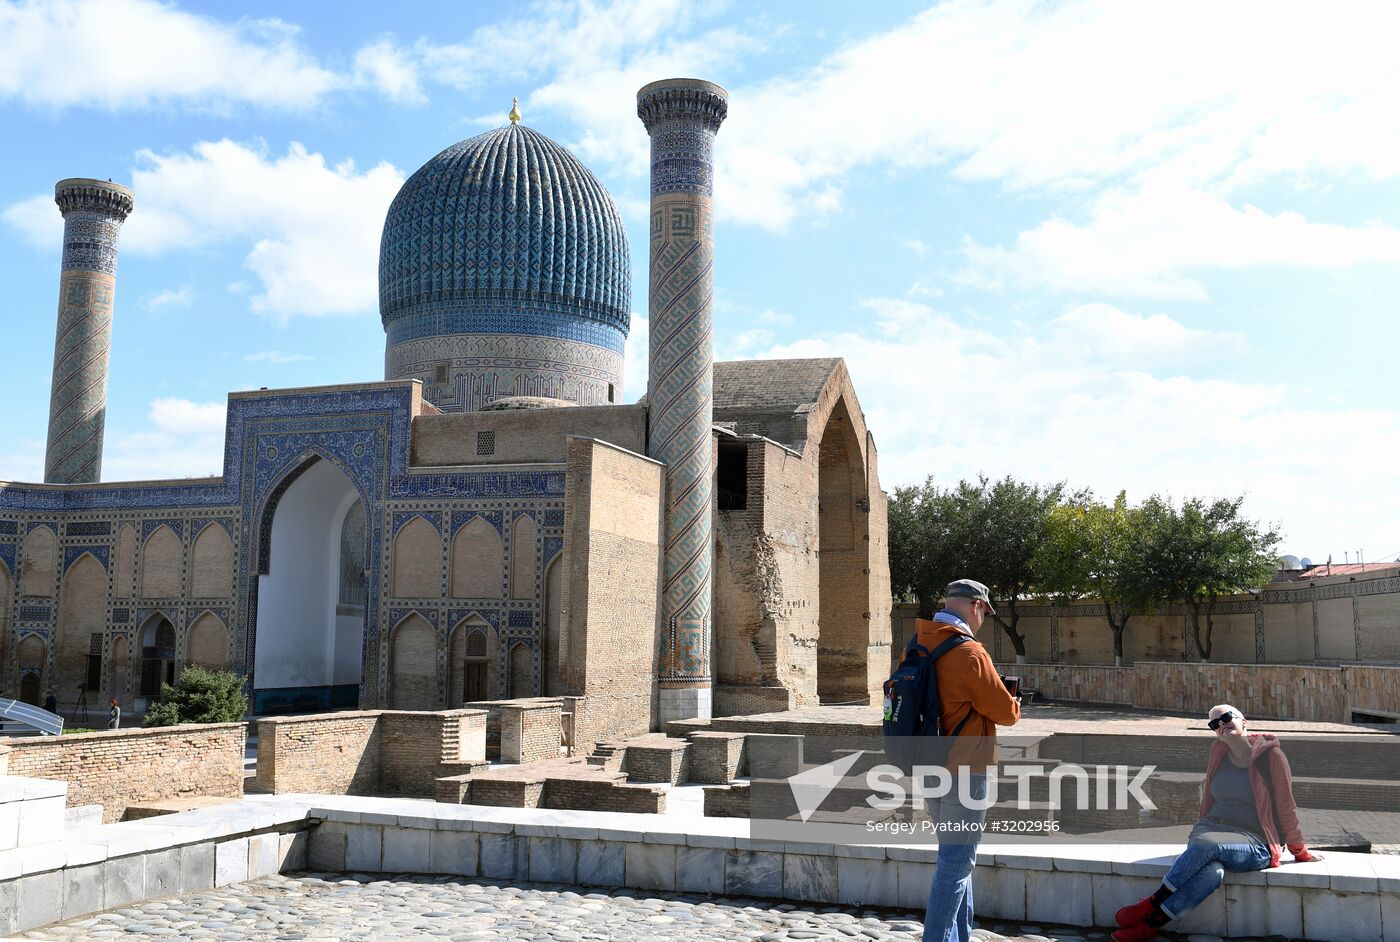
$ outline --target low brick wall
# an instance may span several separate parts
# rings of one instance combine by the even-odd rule
[[[1201,714],[1219,702],[1233,702],[1253,718],[1349,723],[1353,712],[1400,716],[1400,666],[1339,666],[1235,664],[1140,661],[1130,667],[1053,664],[1026,664],[1005,668],[1022,676],[1023,687],[1035,689],[1051,700],[1130,705],[1137,708]]]
[[[503,762],[523,763],[559,758],[562,741],[561,705],[558,700],[519,700],[501,702],[501,723],[500,756]]]
[[[559,809],[657,814],[664,813],[666,806],[666,795],[662,789],[651,786],[584,778],[578,779],[550,778],[545,781],[541,807]]]
[[[1352,711],[1381,715],[1400,716],[1400,667],[1360,666],[1349,666],[1345,668],[1348,701],[1347,706],[1348,720]]]
[[[1167,663],[1135,664],[1133,680],[1133,705],[1141,708],[1200,713],[1221,702],[1234,703],[1249,717],[1334,722],[1347,722],[1346,669],[1309,666]]]
[[[68,806],[101,804],[105,824],[121,820],[129,803],[177,797],[242,797],[244,774],[245,723],[226,723],[126,729],[49,737],[17,738],[10,740],[8,774],[68,782]]]
[[[379,783],[379,711],[269,718],[258,721],[257,787],[259,791],[271,794],[308,792],[322,794],[363,794],[373,791]]]
[[[685,740],[652,737],[645,739],[633,739],[624,744],[625,751],[621,768],[632,782],[677,784],[689,778],[687,756],[689,745]]]
[[[1036,690],[1049,699],[1089,703],[1124,704],[1131,702],[1133,685],[1134,667],[1124,667],[1053,664],[1020,664],[1001,667],[1004,672],[1021,676],[1023,688]]]
[[[485,711],[464,709],[443,711],[363,711],[258,720],[258,790],[268,793],[369,794],[386,792],[417,797],[434,797],[438,778],[472,770],[485,761]]]
[[[691,735],[688,763],[690,782],[707,784],[727,784],[740,775],[745,766],[745,738],[743,734],[698,732]]]

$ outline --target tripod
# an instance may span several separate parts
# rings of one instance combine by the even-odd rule
[[[86,719],[88,715],[88,711],[87,692],[85,684],[78,684],[78,696],[75,702],[74,709],[75,718],[80,713]]]

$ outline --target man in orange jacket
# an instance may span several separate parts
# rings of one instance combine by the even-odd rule
[[[995,762],[996,725],[1013,726],[1020,719],[1020,702],[1003,684],[985,647],[974,639],[952,647],[935,662],[943,729],[950,734],[962,724],[949,755],[948,766],[953,775],[952,788],[946,796],[928,799],[930,816],[938,823],[939,850],[925,918],[923,942],[970,942],[973,916],[972,868],[986,815],[985,801],[987,793],[987,768]],[[947,639],[961,633],[973,639],[987,616],[995,614],[986,586],[969,578],[951,582],[945,592],[945,607],[930,620],[920,619],[916,622],[918,642],[930,651]]]

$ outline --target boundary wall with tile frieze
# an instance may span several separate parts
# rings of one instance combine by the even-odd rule
[[[310,792],[325,794],[364,794],[378,791],[433,798],[436,778],[465,773],[485,768],[486,711],[464,709],[432,712],[370,711],[259,719],[257,790],[271,794]]]
[[[1048,699],[1130,706],[1140,709],[1200,713],[1221,702],[1234,703],[1249,716],[1258,718],[1350,723],[1353,713],[1397,717],[1400,710],[1400,667],[1350,665],[1338,667],[1303,665],[1220,664],[1165,662],[1140,662],[1130,667],[1047,664],[1020,664],[1003,668],[1020,674],[1023,687],[1037,690]]]
[[[242,722],[125,729],[48,737],[10,738],[9,775],[67,781],[69,806],[101,804],[104,822],[120,821],[130,803],[177,797],[242,797],[244,781],[245,726]]]
[[[1225,597],[1216,603],[1211,657],[1216,663],[1303,664],[1333,665],[1350,663],[1400,664],[1400,575],[1393,565],[1370,574],[1323,576],[1271,583],[1256,595]],[[1075,664],[1110,664],[1114,662],[1113,640],[1101,601],[1083,601],[1064,606],[1019,601],[1018,633],[1023,634],[1027,661],[1034,663]],[[1190,637],[1188,612],[1182,605],[1171,605],[1153,612],[1132,615],[1124,636],[1123,664],[1130,665],[1138,661],[1199,662],[1194,640]],[[895,664],[914,630],[915,604],[900,604],[893,607],[894,637],[891,656]],[[1005,630],[989,625],[981,638],[999,664],[1010,663],[1017,657]]]

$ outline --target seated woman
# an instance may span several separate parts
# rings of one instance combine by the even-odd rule
[[[1118,911],[1116,919],[1120,929],[1111,936],[1117,942],[1139,942],[1155,938],[1166,923],[1180,918],[1203,901],[1222,884],[1225,870],[1237,872],[1256,871],[1280,865],[1281,844],[1286,844],[1294,860],[1304,862],[1322,859],[1308,851],[1299,829],[1290,766],[1275,736],[1268,734],[1246,735],[1246,722],[1241,712],[1226,703],[1210,709],[1208,725],[1217,735],[1209,756],[1199,819],[1192,830],[1186,850],[1176,859],[1156,893]]]

